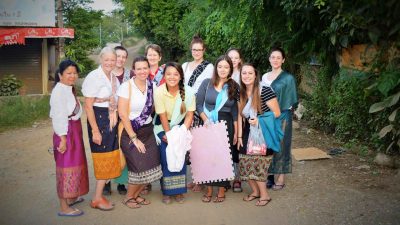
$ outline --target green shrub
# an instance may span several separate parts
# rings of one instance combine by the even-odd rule
[[[329,75],[327,67],[323,67],[316,73],[315,80],[315,85],[314,83],[312,94],[306,95],[303,102],[307,111],[305,113],[305,118],[310,121],[313,127],[324,131],[329,133],[334,131],[330,125],[329,117],[328,112],[328,98],[331,92],[330,88],[331,84],[331,75]]]
[[[0,96],[14,96],[19,94],[19,88],[22,87],[22,81],[18,79],[12,74],[4,77],[4,78],[0,80]]]
[[[36,121],[42,119],[48,118],[49,112],[49,100],[50,96],[14,96],[12,97],[4,97],[0,98],[0,132],[10,129],[19,127],[30,126]]]
[[[372,118],[368,112],[370,104],[364,92],[365,80],[367,78],[367,74],[359,71],[344,69],[340,69],[339,76],[334,81],[331,92],[328,98],[328,111],[329,123],[335,130],[335,135],[341,139],[346,140],[354,139],[355,138],[364,141],[368,139],[373,131],[368,123]]]

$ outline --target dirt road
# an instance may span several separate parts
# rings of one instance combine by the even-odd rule
[[[220,204],[212,203],[201,203],[201,193],[188,192],[185,204],[164,205],[161,201],[161,195],[157,181],[153,185],[153,190],[148,197],[153,203],[139,209],[129,209],[120,203],[122,197],[115,191],[117,185],[113,185],[113,193],[110,199],[117,204],[113,211],[107,212],[91,209],[89,203],[94,190],[94,179],[91,157],[87,142],[85,144],[89,167],[90,193],[85,196],[85,202],[77,206],[86,214],[77,218],[61,218],[57,216],[58,204],[55,183],[55,165],[53,157],[47,150],[52,144],[52,131],[50,119],[39,123],[36,128],[24,128],[0,134],[0,175],[1,179],[0,206],[0,223],[5,225],[46,224],[155,224],[159,225],[176,224],[213,224],[217,225],[250,224],[273,224],[286,225],[303,224],[307,225],[318,224],[400,224],[400,198],[399,175],[395,175],[397,171],[379,168],[368,163],[368,159],[364,159],[352,154],[343,154],[328,160],[298,162],[294,162],[293,173],[288,176],[285,189],[281,191],[270,191],[273,201],[265,207],[256,207],[253,202],[243,202],[242,197],[250,190],[246,184],[244,193],[236,193],[228,192],[226,201]],[[307,135],[304,126],[294,131],[294,147],[308,147],[313,146],[325,149],[339,145],[330,138],[315,132]],[[85,139],[87,140],[86,121],[83,117]],[[371,169],[356,169],[361,165],[369,165]]]

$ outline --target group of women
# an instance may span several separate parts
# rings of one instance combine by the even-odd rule
[[[191,127],[201,125],[208,126],[220,120],[226,121],[235,174],[233,185],[233,192],[242,192],[241,181],[247,181],[253,192],[243,198],[244,202],[256,200],[256,206],[265,206],[271,201],[266,185],[268,173],[274,175],[272,189],[277,190],[284,188],[284,174],[291,172],[291,159],[290,155],[292,111],[297,103],[296,87],[293,76],[281,69],[286,56],[281,48],[272,48],[269,59],[273,71],[264,75],[262,81],[255,67],[251,64],[243,62],[239,49],[229,49],[227,53],[219,57],[214,65],[203,59],[206,47],[202,39],[196,35],[190,44],[193,60],[182,65],[171,61],[160,67],[161,47],[153,44],[146,49],[146,57],[136,57],[132,64],[131,78],[120,82],[115,71],[117,56],[114,49],[107,47],[103,48],[100,54],[101,65],[86,77],[82,86],[82,92],[85,98],[84,108],[87,116],[88,135],[96,180],[96,187],[90,204],[92,208],[103,210],[112,210],[115,205],[103,196],[103,189],[107,181],[121,176],[121,161],[126,161],[128,190],[122,203],[130,208],[138,208],[150,204],[150,201],[141,196],[147,185],[160,179],[163,203],[168,204],[174,200],[183,204],[188,187],[185,167],[173,170],[168,165],[168,145],[173,146],[176,141],[169,135],[172,131],[185,134]],[[73,86],[78,76],[79,68],[73,61],[65,60],[60,64],[50,102],[54,133],[53,141],[57,175],[57,191],[60,202],[59,216],[80,216],[84,212],[72,206],[83,201],[81,196],[89,192],[87,165],[83,143],[80,117],[82,113],[82,106],[78,100]],[[249,155],[246,150],[251,126],[259,126],[261,114],[268,113],[282,121],[280,129],[284,131],[283,139],[279,144],[280,151],[264,155]],[[229,181],[206,183],[206,189],[201,201],[207,203],[212,201],[217,203],[225,201],[225,193],[231,186]],[[201,186],[193,184],[193,190],[198,191]],[[122,133],[118,135],[118,123],[122,129]],[[213,186],[217,187],[217,193],[213,196]],[[120,160],[122,151],[125,160]]]

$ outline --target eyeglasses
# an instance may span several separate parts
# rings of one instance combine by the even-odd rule
[[[191,49],[192,52],[200,52],[204,50],[205,49]]]

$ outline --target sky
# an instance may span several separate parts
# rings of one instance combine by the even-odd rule
[[[104,10],[104,13],[109,13],[114,9],[118,7],[111,1],[113,0],[93,0],[95,1],[91,4],[90,5],[93,9],[98,10]]]

